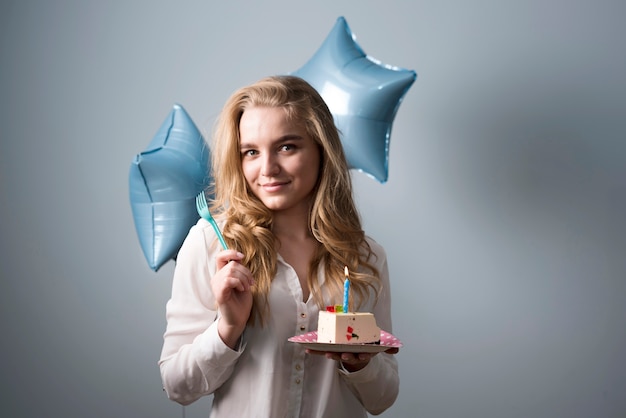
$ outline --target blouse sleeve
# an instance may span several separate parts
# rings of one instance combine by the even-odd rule
[[[340,374],[349,386],[351,390],[370,414],[378,415],[390,407],[397,398],[399,390],[399,378],[397,361],[395,355],[382,352],[374,356],[366,367],[356,372],[350,373],[340,367]],[[376,265],[379,270],[382,286],[378,299],[372,311],[375,316],[378,327],[392,334],[390,279],[386,254],[383,248],[377,243],[370,241],[372,248],[377,256]]]
[[[201,219],[190,231],[179,251],[174,274],[171,297],[166,306],[167,325],[159,365],[164,389],[170,399],[184,405],[190,404],[201,397],[212,393],[230,377],[237,360],[243,351],[243,346],[236,351],[231,349],[222,341],[217,332],[217,306],[210,287],[211,273],[209,267],[209,252],[204,228]]]

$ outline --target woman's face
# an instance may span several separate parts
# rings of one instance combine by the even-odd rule
[[[308,202],[317,182],[320,166],[320,150],[316,142],[309,137],[304,127],[287,120],[285,109],[274,107],[252,107],[245,110],[240,121],[240,150],[243,173],[252,192],[272,211],[309,210]]]

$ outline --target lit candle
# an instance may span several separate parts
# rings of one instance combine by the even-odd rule
[[[343,309],[344,313],[348,313],[349,292],[350,285],[348,268],[345,265],[345,271],[344,269],[345,275],[344,288],[344,292]]]

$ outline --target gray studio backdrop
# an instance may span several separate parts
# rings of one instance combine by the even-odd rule
[[[385,417],[464,418],[626,417],[626,75],[625,30],[626,3],[608,0],[476,0],[256,2],[172,1],[25,1],[3,1],[0,7],[0,226],[0,275],[1,367],[0,415],[10,417],[207,417],[209,398],[184,408],[165,399],[157,367],[174,264],[170,262],[156,273],[147,267],[135,232],[128,197],[128,171],[132,157],[147,145],[175,102],[181,103],[206,134],[231,91],[266,75],[292,72],[305,63],[321,44],[339,16],[344,16],[365,52],[383,62],[418,71],[418,77],[398,111],[391,135],[389,180],[385,185],[354,171],[357,199],[367,231],[387,248],[391,265],[395,333],[406,345],[399,355],[402,392]]]

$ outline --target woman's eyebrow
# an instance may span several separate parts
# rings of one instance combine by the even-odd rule
[[[279,138],[274,142],[278,143],[287,141],[298,140],[303,140],[303,138],[301,135],[295,134],[288,134]]]
[[[286,134],[272,141],[272,144],[277,144],[292,141],[297,141],[302,140],[305,138],[303,136],[296,134]],[[257,145],[253,143],[243,142],[239,146],[241,150],[242,149],[253,148],[257,147]]]

